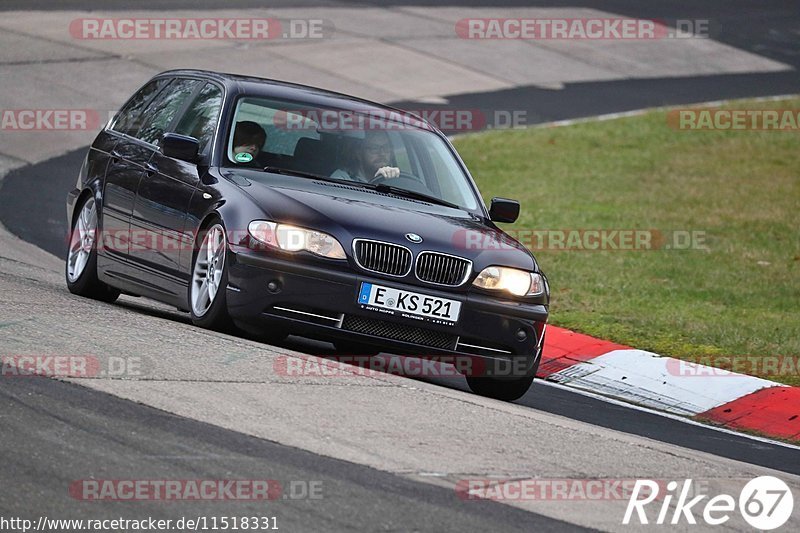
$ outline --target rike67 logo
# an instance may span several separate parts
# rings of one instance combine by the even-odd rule
[[[665,485],[652,480],[637,480],[628,503],[622,523],[627,526],[635,516],[640,524],[666,524],[676,525],[684,522],[688,524],[697,524],[697,513],[708,525],[722,525],[729,521],[734,512],[738,511],[749,525],[758,530],[773,530],[785,524],[792,515],[793,507],[793,495],[787,484],[774,476],[761,476],[748,482],[738,496],[738,502],[733,496],[726,494],[719,494],[705,501],[708,495],[692,495],[692,479],[685,479],[681,488],[676,480],[666,484],[666,491],[659,491]],[[655,519],[647,514],[645,507],[657,500],[661,504]],[[669,509],[675,500],[674,510]],[[650,509],[659,508],[658,503]]]

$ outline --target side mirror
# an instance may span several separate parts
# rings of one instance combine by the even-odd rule
[[[491,220],[496,222],[511,223],[515,222],[519,216],[520,208],[519,201],[496,197],[491,200],[491,205],[489,214]]]
[[[188,136],[172,133],[167,133],[162,136],[161,145],[161,151],[165,156],[185,161],[190,163],[194,163],[198,162],[199,143],[198,139]]]

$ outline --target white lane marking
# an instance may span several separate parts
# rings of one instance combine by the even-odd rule
[[[667,418],[685,423],[690,425],[702,427],[710,430],[744,438],[764,443],[783,447],[800,451],[800,446],[781,441],[775,440],[730,429],[711,425],[682,416],[638,405],[632,404],[626,401],[620,400],[589,391],[573,388],[568,386],[553,382],[538,379],[534,382],[534,386],[544,385],[619,406]],[[653,440],[660,442],[665,442],[654,438]],[[676,446],[685,447],[679,444],[675,444]]]
[[[688,364],[684,361],[636,349],[614,350],[585,362],[578,363],[548,376],[548,380],[553,381],[572,387],[591,391],[671,413],[692,416],[706,411],[761,389],[781,385],[774,382],[751,376],[729,372],[703,365]]]

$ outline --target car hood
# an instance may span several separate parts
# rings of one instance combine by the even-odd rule
[[[465,211],[419,201],[349,185],[297,177],[261,173],[239,172],[246,180],[235,180],[263,211],[266,219],[305,227],[333,234],[348,251],[354,238],[362,238],[396,243],[407,247],[415,253],[425,250],[438,251],[470,259],[478,269],[495,264],[531,270],[538,270],[535,260],[527,249],[509,236],[483,219]],[[410,232],[422,237],[422,243],[414,243],[405,237]]]

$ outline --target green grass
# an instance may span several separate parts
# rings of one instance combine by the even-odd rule
[[[488,200],[494,195],[520,199],[523,208],[518,222],[503,229],[643,229],[704,231],[708,249],[640,251],[533,250],[552,286],[551,323],[665,355],[686,359],[719,355],[800,356],[800,131],[678,131],[668,126],[665,112],[656,111],[639,116],[560,127],[497,131],[457,138],[455,143]],[[729,107],[800,109],[800,98],[770,102],[736,102]],[[767,378],[800,386],[799,370]]]

